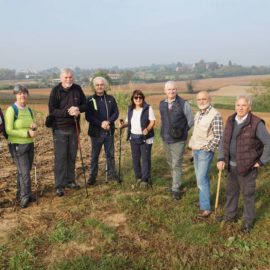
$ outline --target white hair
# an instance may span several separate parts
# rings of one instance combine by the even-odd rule
[[[165,84],[164,88],[166,89],[170,86],[172,86],[176,88],[176,83],[173,81],[167,81]]]
[[[64,74],[72,74],[73,75],[74,74],[72,69],[68,68],[62,68],[60,72],[60,76]]]
[[[95,89],[96,80],[97,81],[101,81],[99,80],[103,81],[104,84],[106,89],[108,88],[109,84],[107,80],[103,77],[99,76],[95,77],[93,80],[93,85]]]
[[[251,108],[252,104],[252,101],[251,96],[243,94],[239,95],[236,97],[236,99],[235,103],[237,103],[240,99],[244,99],[248,104]]]

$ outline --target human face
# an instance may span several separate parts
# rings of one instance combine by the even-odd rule
[[[237,117],[241,119],[242,118],[250,112],[251,108],[251,107],[248,103],[244,98],[242,98],[237,101],[236,100],[235,106],[235,110],[237,114]]]
[[[27,102],[28,98],[28,96],[27,92],[22,91],[22,92],[17,93],[16,96],[16,102],[21,106],[25,106]]]
[[[207,109],[209,107],[210,103],[210,98],[208,93],[206,92],[201,92],[199,93],[198,94],[196,99],[197,101],[197,105],[199,109],[203,111]]]
[[[143,97],[139,94],[137,94],[133,96],[133,100],[135,105],[137,106],[135,107],[142,107],[143,101]]]
[[[69,72],[66,72],[62,73],[60,77],[61,83],[64,89],[65,88],[70,88],[73,84],[73,74]]]
[[[104,94],[105,88],[105,84],[103,80],[101,79],[97,79],[96,81],[95,79],[95,84],[94,86],[96,94],[102,96]]]
[[[164,91],[167,96],[167,98],[170,102],[170,100],[174,100],[176,98],[177,90],[176,86],[174,84],[170,84],[166,86],[164,90]]]

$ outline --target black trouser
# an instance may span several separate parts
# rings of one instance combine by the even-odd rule
[[[31,172],[34,156],[34,143],[30,143],[28,144],[9,144],[9,150],[17,168],[17,194],[19,195],[20,199],[27,198],[29,199],[31,195],[31,183],[30,170]]]
[[[235,218],[237,212],[240,190],[243,196],[244,208],[243,216],[245,223],[253,224],[255,217],[255,200],[256,180],[258,173],[256,168],[252,170],[245,176],[238,175],[236,167],[231,166],[231,168],[228,174],[227,180],[226,197],[226,204],[225,206],[226,216],[230,218]]]
[[[54,144],[54,150],[55,160],[54,164],[55,166],[54,170],[55,178],[55,188],[64,188],[67,184],[75,181],[75,164],[77,152],[78,144],[78,139],[75,130],[70,129],[68,130],[54,130],[53,134]]]
[[[130,142],[132,155],[133,165],[134,172],[137,179],[142,179],[142,181],[147,182],[148,182],[151,176],[151,152],[152,144],[142,143],[143,144],[138,144],[132,140]]]

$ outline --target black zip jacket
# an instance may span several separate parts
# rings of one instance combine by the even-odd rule
[[[94,137],[100,137],[100,133],[102,129],[100,124],[104,121],[109,121],[110,123],[110,129],[109,133],[112,135],[114,134],[115,128],[114,122],[116,121],[119,115],[118,107],[116,101],[114,97],[105,93],[104,94],[103,96],[99,96],[95,94],[91,96],[87,99],[86,108],[86,119],[89,123],[89,127],[88,132],[89,136]]]
[[[67,90],[63,88],[61,83],[53,88],[50,94],[49,101],[49,113],[53,118],[53,126],[52,124],[53,129],[71,129],[75,128],[74,116],[70,116],[68,113],[68,109],[72,106],[75,106],[79,108],[80,112],[85,112],[86,108],[86,98],[80,86],[76,84],[74,84]],[[80,116],[77,117],[78,122],[79,124]]]

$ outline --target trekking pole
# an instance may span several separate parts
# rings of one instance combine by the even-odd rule
[[[37,161],[36,152],[37,154],[36,147],[36,141],[34,138],[34,175],[35,187],[36,191],[35,189],[36,199],[36,203],[38,206],[38,187],[37,172]]]
[[[217,211],[219,200],[220,187],[221,181],[222,170],[219,170],[218,178],[217,189],[215,204],[215,214]]]
[[[86,180],[85,168],[83,159],[81,145],[80,141],[79,132],[77,119],[78,118],[74,117],[76,132],[78,142],[78,146],[80,154],[80,156],[83,172],[85,185],[86,197],[88,197],[87,181]]]
[[[121,175],[121,158],[122,142],[122,129],[120,126],[119,131],[119,157],[118,172],[119,175],[118,176],[119,180],[118,181],[119,183],[122,182]],[[124,120],[123,119],[119,119],[121,126],[124,122]]]
[[[34,145],[34,177],[35,187],[36,203],[38,206],[38,187],[37,172],[37,160],[36,153],[37,155],[36,146],[36,140],[35,138],[33,139]],[[30,129],[33,131],[35,131],[38,129],[35,127]]]

